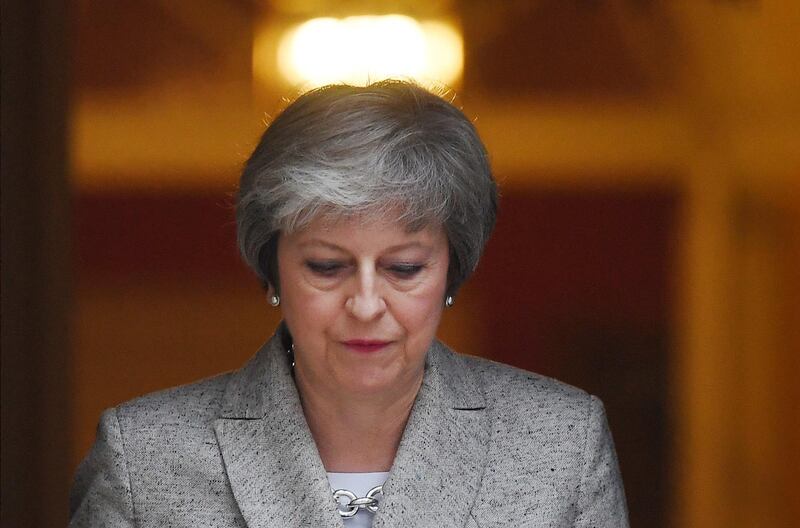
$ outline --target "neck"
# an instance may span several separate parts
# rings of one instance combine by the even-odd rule
[[[422,379],[405,390],[380,395],[356,394],[343,390],[329,391],[322,387],[305,382],[301,372],[296,372],[295,377],[304,413],[324,466],[328,472],[385,472],[390,470]]]

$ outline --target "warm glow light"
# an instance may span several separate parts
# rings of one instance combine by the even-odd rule
[[[424,83],[439,83],[452,84],[460,77],[463,66],[463,47],[461,35],[452,25],[437,21],[419,22],[403,14],[382,16],[356,16],[339,19],[331,18],[318,18],[307,21],[287,31],[282,38],[278,50],[278,67],[289,83],[310,87],[339,82],[362,85],[369,82],[389,78],[411,78]],[[257,48],[254,52],[254,60],[257,64],[260,52]]]

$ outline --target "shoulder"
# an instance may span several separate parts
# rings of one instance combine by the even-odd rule
[[[516,486],[522,485],[554,508],[559,507],[564,518],[573,518],[589,507],[585,503],[603,495],[611,511],[620,512],[620,519],[624,518],[624,501],[616,458],[602,402],[596,397],[580,389],[554,379],[507,365],[472,356],[456,355],[455,359],[464,371],[476,378],[484,399],[491,446],[489,450],[484,483],[489,489],[500,490],[499,494],[514,494]]]
[[[575,471],[581,463],[594,422],[605,423],[605,412],[599,399],[578,388],[545,376],[481,358],[456,354],[455,358],[464,370],[477,380],[478,389],[483,396],[494,442],[499,451],[519,453],[521,462],[530,463],[529,457],[551,461],[555,460],[568,461]]]
[[[149,394],[129,401],[107,410],[101,416],[94,445],[77,470],[71,493],[72,523],[81,526],[93,526],[100,520],[106,520],[105,525],[132,526],[139,520],[142,525],[151,525],[144,519],[161,518],[172,506],[171,501],[192,495],[193,491],[187,491],[186,483],[208,483],[190,488],[200,493],[211,488],[217,498],[225,496],[218,483],[223,470],[213,427],[230,374],[224,374],[194,383]],[[169,471],[156,471],[162,467]]]
[[[116,415],[123,439],[143,434],[156,437],[174,435],[182,431],[188,432],[210,431],[214,421],[218,416],[223,394],[231,374],[225,373],[189,384],[163,390],[145,395],[123,403],[113,409]]]
[[[595,398],[581,389],[555,379],[508,365],[482,358],[458,354],[460,362],[477,377],[488,406],[503,411],[517,413],[534,413],[541,419],[557,415],[560,420],[573,415],[577,419],[585,419],[587,410]]]

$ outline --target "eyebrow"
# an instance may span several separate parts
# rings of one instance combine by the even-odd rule
[[[340,246],[321,239],[312,239],[299,244],[300,247],[316,246],[323,246],[338,251],[346,253],[350,253],[350,251]],[[381,252],[391,252],[398,251],[410,248],[417,247],[424,249],[429,249],[429,246],[418,241],[411,242],[400,244],[386,248]]]

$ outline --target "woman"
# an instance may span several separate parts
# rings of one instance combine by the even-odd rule
[[[471,122],[450,103],[412,84],[390,80],[361,88],[331,85],[302,95],[270,125],[244,169],[236,208],[240,252],[266,287],[270,303],[281,310],[284,320],[274,336],[242,370],[135,400],[103,413],[95,446],[78,471],[72,493],[72,526],[326,526],[471,526],[627,526],[626,508],[614,450],[601,402],[582,391],[532,373],[451,352],[434,338],[443,308],[451,306],[459,287],[474,269],[494,225],[497,193],[484,149]]]

